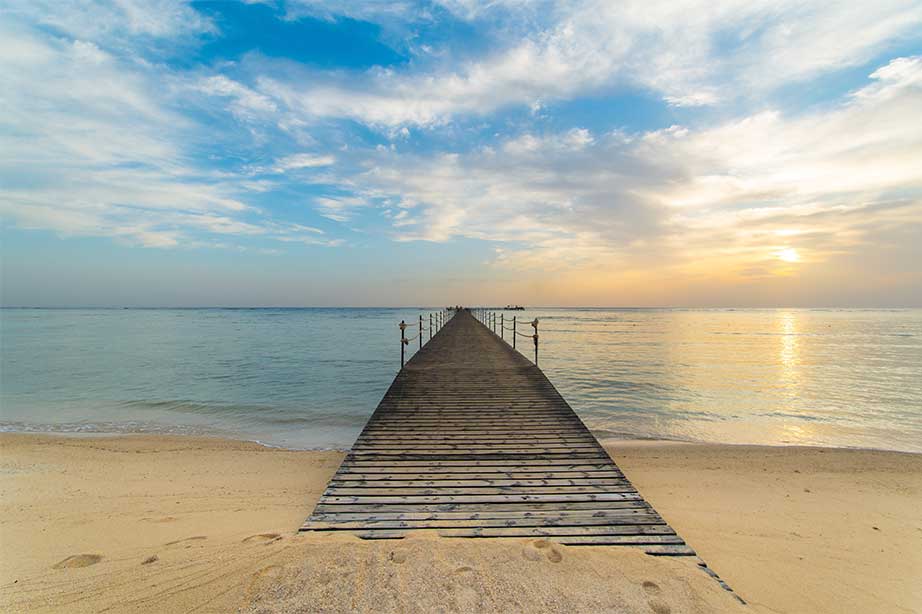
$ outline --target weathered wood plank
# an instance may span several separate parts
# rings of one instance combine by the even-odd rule
[[[443,537],[461,538],[538,537],[565,544],[611,545],[684,545],[684,541],[680,537],[671,535],[594,535],[590,534],[572,535],[556,535],[552,531],[541,528],[525,528],[519,529],[512,528],[508,529],[437,529],[431,530]],[[366,539],[399,539],[416,530],[413,529],[405,530],[395,529],[393,530],[361,530],[354,532],[360,537]]]
[[[461,488],[508,487],[529,488],[547,486],[573,487],[580,486],[622,486],[629,484],[626,480],[617,478],[571,479],[515,480],[491,479],[463,480],[340,480],[335,475],[330,485],[340,489],[345,488]]]
[[[631,493],[637,492],[629,485],[585,485],[583,486],[527,486],[523,487],[511,486],[483,487],[391,487],[387,486],[377,487],[360,487],[356,488],[332,486],[326,490],[325,495],[340,497],[378,497],[401,496],[463,496],[496,495],[524,495],[528,496],[561,495],[575,495],[579,494],[592,495]]]
[[[575,464],[571,460],[555,461],[543,461],[532,464],[524,464],[513,461],[477,462],[439,461],[426,462],[414,461],[393,461],[387,464],[369,461],[359,461],[353,458],[347,458],[341,466],[340,471],[346,471],[374,473],[393,473],[425,471],[435,473],[496,472],[541,472],[586,471],[590,472],[605,471],[620,471],[612,463],[595,463]]]
[[[641,499],[639,495],[635,492],[617,493],[543,494],[495,494],[473,495],[406,495],[364,496],[331,496],[323,495],[319,502],[325,505],[348,504],[383,504],[387,503],[400,504],[410,504],[415,503],[426,504],[475,503],[512,503],[535,502],[539,503],[550,502],[558,503],[571,502],[603,502]]]
[[[327,505],[320,501],[315,508],[315,514],[333,514],[353,512],[366,513],[388,512],[393,513],[399,512],[422,513],[463,511],[473,513],[513,511],[572,511],[583,510],[600,511],[649,505],[641,499],[621,501],[593,501],[559,502],[501,503],[387,503],[339,504]]]
[[[443,520],[465,521],[498,520],[560,519],[564,520],[627,519],[634,517],[651,517],[660,518],[646,502],[634,502],[634,507],[598,510],[591,509],[581,510],[543,510],[499,511],[491,510],[476,512],[465,511],[460,512],[339,512],[328,514],[316,514],[311,517],[312,521],[329,523],[361,521],[414,520],[432,521]]]
[[[366,528],[373,529],[426,528],[527,527],[569,527],[584,526],[623,527],[656,526],[665,525],[665,521],[656,514],[616,517],[595,517],[589,516],[580,518],[556,516],[524,518],[486,519],[480,518],[466,519],[426,520],[381,520],[370,517],[353,521],[331,522],[320,520],[312,520],[305,527],[314,530],[353,530]],[[669,528],[668,533],[673,533]]]
[[[619,471],[562,471],[540,472],[496,471],[491,473],[479,472],[421,473],[356,473],[348,472],[335,474],[332,480],[344,482],[356,482],[427,481],[431,482],[458,481],[509,480],[515,481],[530,480],[611,480],[624,479],[624,475]]]

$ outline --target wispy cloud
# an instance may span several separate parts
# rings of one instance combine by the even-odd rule
[[[296,113],[308,118],[346,118],[387,129],[399,125],[439,126],[459,115],[483,115],[511,105],[528,106],[597,92],[620,84],[649,89],[674,106],[704,106],[739,97],[741,90],[758,97],[773,88],[846,67],[863,64],[922,27],[922,8],[910,2],[885,2],[870,4],[753,2],[742,4],[734,2],[675,2],[652,6],[645,2],[610,3],[589,1],[569,3],[548,11],[547,25],[522,37],[506,37],[515,41],[478,59],[447,62],[413,71],[375,69],[359,75],[291,73],[291,67],[273,69],[267,64],[253,87]],[[491,3],[473,4],[461,15],[491,9]],[[326,5],[326,11],[352,13],[339,5]],[[512,10],[533,11],[515,3]]]
[[[65,235],[104,236],[149,247],[177,247],[220,242],[217,236],[261,236],[271,239],[296,234],[296,226],[283,227],[243,200],[254,185],[203,166],[188,153],[207,136],[191,119],[177,110],[172,97],[181,80],[137,56],[118,56],[87,40],[62,38],[10,21],[0,28],[0,79],[4,84],[2,126],[0,210],[6,218],[23,227],[49,229]],[[191,26],[177,17],[182,11],[150,15],[134,5],[124,2],[116,13],[123,22],[89,23],[66,21],[72,31],[102,38],[116,25],[159,36],[181,35]],[[228,86],[224,80],[208,82],[222,93],[236,95],[241,109],[271,110],[271,103]],[[277,172],[332,162],[332,157],[301,155],[281,159],[276,166]],[[313,232],[305,237],[315,244],[325,242]]]

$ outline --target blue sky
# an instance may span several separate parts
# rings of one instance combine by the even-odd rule
[[[809,306],[922,306],[922,4],[918,2],[525,2],[517,0],[183,2],[178,0],[12,1],[0,7],[0,209],[2,217],[2,301],[4,305],[389,305],[510,302],[551,305]]]

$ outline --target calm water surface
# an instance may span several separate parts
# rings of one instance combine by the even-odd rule
[[[296,448],[349,447],[399,368],[398,321],[416,319],[419,309],[257,309],[54,310],[0,309],[0,431],[141,432],[227,435]],[[922,452],[922,310],[751,310],[543,309],[503,314],[524,321],[540,318],[541,367],[590,427],[601,436],[674,439],[713,442],[850,446]]]

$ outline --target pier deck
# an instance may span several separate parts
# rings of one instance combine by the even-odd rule
[[[402,368],[301,530],[306,531],[348,531],[368,539],[399,538],[414,530],[433,530],[446,537],[539,537],[569,545],[631,545],[656,555],[691,555],[695,554],[657,512],[645,501],[539,368],[496,336],[467,311],[460,311]]]

